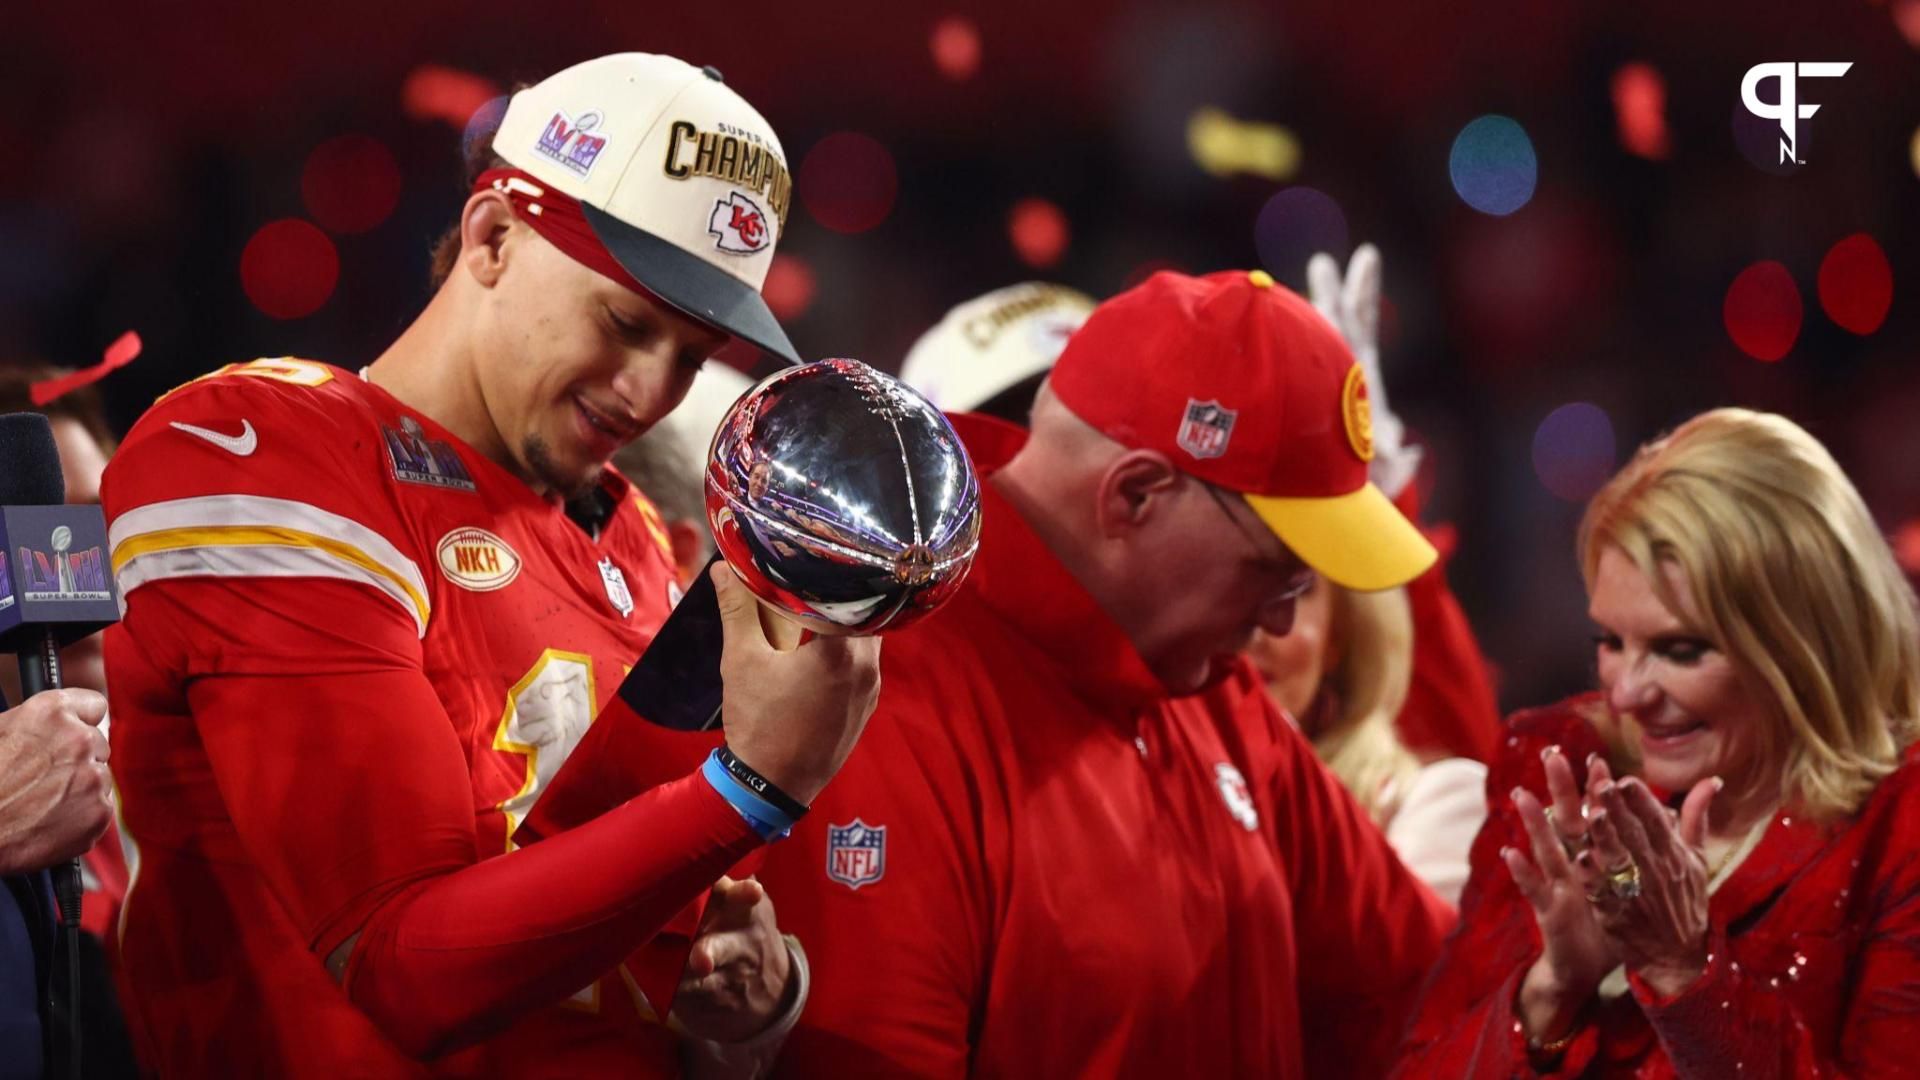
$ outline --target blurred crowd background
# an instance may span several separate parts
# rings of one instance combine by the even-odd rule
[[[1496,0],[1467,6],[1342,0],[922,4],[646,4],[569,0],[527,4],[341,0],[322,5],[15,5],[0,50],[0,358],[81,367],[140,351],[98,384],[121,431],[164,389],[229,361],[289,353],[355,368],[371,360],[425,302],[429,247],[460,206],[459,150],[469,123],[514,85],[608,50],[658,51],[718,67],[780,133],[799,193],[766,292],[804,356],[850,355],[894,371],[913,340],[954,304],[1015,280],[1053,280],[1104,298],[1166,266],[1194,272],[1257,264],[1298,289],[1308,253],[1376,242],[1386,254],[1385,370],[1391,402],[1428,446],[1427,517],[1452,526],[1452,581],[1498,669],[1503,708],[1543,702],[1590,684],[1591,647],[1572,543],[1582,499],[1639,443],[1702,408],[1728,403],[1786,412],[1826,441],[1863,490],[1911,573],[1920,572],[1920,264],[1920,0],[1661,4]],[[1800,165],[1779,162],[1779,127],[1741,107],[1742,73],[1773,61],[1851,61],[1845,77],[1801,80]]]

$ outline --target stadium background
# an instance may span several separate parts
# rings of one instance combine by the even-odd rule
[[[595,0],[517,4],[342,0],[324,5],[17,5],[0,51],[0,361],[90,365],[131,329],[142,355],[100,384],[121,430],[162,390],[227,361],[290,353],[356,367],[372,359],[425,301],[428,247],[459,206],[458,152],[470,117],[509,86],[604,51],[655,50],[718,67],[779,131],[799,188],[768,294],[804,356],[851,355],[893,370],[915,337],[954,303],[1012,281],[1044,277],[1105,297],[1164,265],[1194,271],[1260,264],[1298,288],[1308,251],[1377,242],[1387,267],[1386,366],[1390,401],[1431,447],[1430,517],[1454,524],[1453,582],[1499,671],[1503,707],[1546,701],[1587,683],[1590,651],[1572,543],[1581,498],[1637,443],[1701,408],[1727,403],[1788,412],[1826,441],[1860,485],[1911,573],[1920,573],[1920,327],[1913,302],[1920,217],[1920,0],[1662,4],[1495,0],[1460,11],[1429,3],[1059,2],[642,5]],[[1801,166],[1777,163],[1778,128],[1740,107],[1741,74],[1761,61],[1852,61],[1844,78],[1800,81],[1818,115],[1799,124]]]

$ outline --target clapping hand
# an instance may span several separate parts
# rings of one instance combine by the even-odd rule
[[[1500,852],[1521,893],[1532,908],[1543,943],[1543,955],[1522,985],[1522,1005],[1536,1036],[1558,1032],[1595,991],[1606,974],[1621,963],[1620,947],[1608,936],[1589,897],[1599,874],[1588,849],[1582,797],[1568,762],[1556,746],[1548,748],[1543,759],[1553,811],[1551,817],[1533,793],[1516,788],[1511,798],[1529,842],[1529,853],[1509,846]],[[1590,791],[1596,778],[1606,783],[1605,763],[1596,762],[1590,773]]]
[[[1619,950],[1626,965],[1658,992],[1668,997],[1690,986],[1706,968],[1708,949],[1708,869],[1704,852],[1709,806],[1723,784],[1717,777],[1700,781],[1690,790],[1677,816],[1660,803],[1638,778],[1600,785],[1590,816],[1594,856],[1603,873],[1593,907],[1603,929]]]

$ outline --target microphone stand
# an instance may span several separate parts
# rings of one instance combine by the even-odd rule
[[[50,869],[61,924],[60,929],[66,960],[66,1036],[65,1043],[66,1073],[73,1080],[81,1078],[81,998],[79,952],[79,934],[82,899],[81,863],[77,859]],[[52,627],[44,627],[33,645],[33,652],[23,651],[18,656],[23,701],[42,691],[62,688],[59,644]]]

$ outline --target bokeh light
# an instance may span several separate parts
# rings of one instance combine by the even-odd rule
[[[1890,309],[1893,293],[1891,268],[1884,252],[1869,234],[1859,233],[1839,241],[1825,255],[1818,271],[1817,290],[1822,307],[1833,322],[1854,334],[1866,336],[1880,329]]]
[[[1900,33],[1911,46],[1920,50],[1920,0],[1894,0],[1890,6],[1890,12],[1894,22]]]
[[[1644,62],[1631,62],[1620,67],[1613,75],[1610,86],[1619,141],[1628,152],[1650,160],[1665,160],[1671,153],[1670,135],[1665,117],[1666,89],[1664,80],[1656,69]]]
[[[1042,198],[1030,197],[1018,201],[1009,212],[1008,227],[1011,244],[1021,261],[1032,267],[1043,269],[1054,267],[1066,252],[1070,239],[1070,227],[1066,215],[1055,203]]]
[[[1912,575],[1920,575],[1920,518],[1907,521],[1894,533],[1893,544],[1894,551],[1897,560],[1904,571]]]
[[[1449,172],[1453,187],[1460,198],[1475,209],[1491,215],[1504,216],[1519,210],[1532,198],[1538,181],[1538,164],[1532,142],[1518,122],[1501,115],[1485,115],[1468,123],[1454,140],[1449,160]]]
[[[1219,177],[1243,174],[1275,181],[1286,181],[1297,173],[1301,159],[1301,146],[1293,132],[1281,125],[1239,120],[1219,108],[1209,106],[1196,109],[1189,119],[1187,127],[1188,148],[1196,164],[1208,174]]]
[[[261,312],[275,319],[288,320],[302,318],[316,312],[331,296],[338,280],[339,260],[333,243],[322,229],[301,219],[281,219],[262,226],[248,241],[241,256],[240,269],[241,282],[248,299]]]
[[[414,68],[404,80],[401,90],[403,111],[411,118],[417,120],[439,120],[463,131],[475,112],[501,93],[498,86],[484,77],[440,65],[426,64]]]
[[[816,276],[810,264],[801,255],[775,254],[762,289],[763,298],[777,318],[784,320],[797,319],[810,308],[817,291]]]
[[[981,58],[981,38],[976,24],[965,16],[953,15],[941,19],[935,24],[930,35],[929,46],[934,64],[944,77],[955,82],[965,81],[977,73]]]
[[[833,231],[850,234],[868,231],[883,222],[892,210],[898,191],[897,171],[892,154],[874,138],[855,132],[836,132],[821,139],[805,155],[796,174],[796,185],[802,201],[815,220]]]
[[[1316,252],[1328,252],[1344,262],[1348,254],[1349,232],[1345,215],[1335,200],[1319,190],[1303,186],[1294,186],[1280,191],[1268,199],[1257,216],[1254,231],[1255,244],[1262,266],[1277,278],[1290,283],[1303,284],[1307,259]]]
[[[324,141],[309,154],[301,175],[301,192],[308,212],[323,227],[335,233],[351,234],[369,231],[388,219],[397,205],[402,187],[402,173],[391,151],[377,139],[361,134],[346,134]]]
[[[1612,423],[1604,410],[1590,403],[1576,402],[1556,408],[1544,418],[1536,429],[1532,445],[1532,458],[1535,471],[1542,484],[1555,496],[1571,502],[1585,501],[1611,476],[1615,464],[1616,442]]]
[[[1777,261],[1763,261],[1747,267],[1736,277],[1727,290],[1723,307],[1723,321],[1728,334],[1739,348],[1753,358],[1766,362],[1778,361],[1792,349],[1802,325],[1803,307],[1798,288],[1785,266]]]

